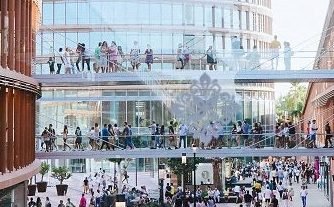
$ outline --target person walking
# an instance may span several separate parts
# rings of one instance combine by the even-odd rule
[[[308,193],[305,187],[306,186],[302,186],[302,191],[301,189],[300,195],[302,202],[303,207],[306,207],[306,201]]]
[[[81,196],[79,207],[86,207],[87,205],[87,201],[84,194],[82,194],[82,198]]]
[[[325,132],[326,136],[325,137],[325,144],[324,148],[328,148],[328,143],[330,143],[330,147],[334,147],[333,146],[331,139],[332,138],[330,124],[329,126],[329,122],[327,122],[325,126]]]

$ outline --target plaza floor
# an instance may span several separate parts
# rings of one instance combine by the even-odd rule
[[[40,197],[44,205],[45,197],[49,197],[53,207],[59,205],[59,200],[62,200],[66,202],[67,198],[70,198],[73,203],[77,206],[79,205],[79,201],[83,190],[82,186],[83,180],[88,175],[83,173],[74,173],[72,177],[64,182],[69,185],[68,192],[66,196],[57,196],[56,191],[55,185],[57,182],[53,179],[49,177],[49,186],[46,193],[36,193],[34,200],[38,197]],[[330,203],[324,195],[323,191],[319,190],[315,184],[309,184],[308,188],[307,207],[331,207]],[[156,173],[153,177],[153,174],[149,172],[139,172],[137,178],[137,187],[144,185],[146,186],[150,195],[154,197],[158,196],[158,179]],[[280,200],[280,207],[302,207],[301,200],[299,196],[300,192],[300,184],[294,183],[293,182],[293,186],[295,194],[293,201],[289,203],[289,206],[286,206],[284,202]],[[135,173],[129,172],[129,186],[135,186],[136,182],[136,178]],[[239,207],[241,204],[234,204],[231,203],[227,204],[217,204],[217,207]],[[86,197],[88,201],[91,197],[87,195]]]

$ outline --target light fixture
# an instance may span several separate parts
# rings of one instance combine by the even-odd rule
[[[186,164],[187,162],[187,160],[186,153],[182,153],[182,164]]]

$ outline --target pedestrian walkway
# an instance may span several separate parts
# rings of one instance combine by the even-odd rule
[[[309,184],[308,186],[308,190],[307,203],[306,207],[331,207],[330,203],[326,198],[324,195],[324,192],[318,189],[317,188],[316,184]],[[302,202],[300,196],[299,197],[301,188],[300,185],[301,184],[293,183],[293,187],[295,194],[292,201],[289,204],[289,206],[284,205],[286,203],[281,200],[279,200],[279,207],[298,207],[302,207]],[[217,204],[217,207],[238,207],[241,205],[239,204],[234,204],[230,203],[228,204]],[[264,204],[263,207],[265,206]]]

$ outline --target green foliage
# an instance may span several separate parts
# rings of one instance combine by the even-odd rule
[[[116,163],[119,165],[121,164],[121,162],[125,159],[123,158],[111,158],[107,159],[111,162]]]
[[[279,98],[276,102],[276,113],[280,119],[281,117],[285,115],[286,111],[289,117],[285,117],[285,119],[288,118],[292,118],[292,119],[300,117],[301,114],[303,109],[306,97],[307,90],[306,86],[302,85],[298,83],[292,83],[288,93],[284,96],[279,97]]]
[[[44,175],[50,170],[50,165],[46,162],[42,162],[41,164],[39,173],[41,174],[41,182],[43,182]]]
[[[70,178],[72,174],[70,173],[69,169],[64,166],[63,167],[59,166],[61,167],[53,167],[52,170],[52,174],[51,176],[56,179],[59,180],[61,185],[63,184],[63,181]]]
[[[180,176],[181,175],[183,174],[183,170],[185,170],[185,173],[188,173],[193,171],[193,169],[194,159],[189,157],[187,159],[187,163],[186,165],[182,164],[182,159],[180,158],[170,158],[167,160],[167,164],[170,168],[173,173]],[[197,164],[205,162],[205,159],[203,158],[196,158],[195,161],[195,166],[197,170]]]

